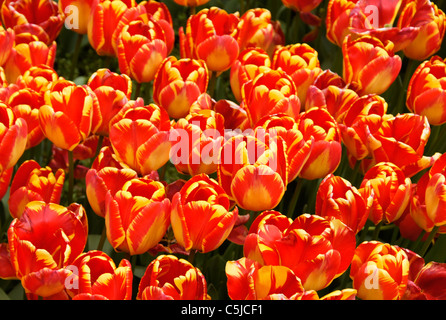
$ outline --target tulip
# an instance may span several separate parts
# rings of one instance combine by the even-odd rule
[[[116,115],[110,123],[109,139],[117,160],[134,170],[141,175],[145,175],[160,168],[169,161],[170,151],[172,142],[169,140],[171,129],[171,125],[167,112],[163,109],[154,104],[144,105],[142,98],[135,101],[129,101]]]
[[[351,15],[355,6],[355,1],[347,0],[330,0],[327,5],[326,26],[326,36],[329,41],[341,48],[345,38],[350,32],[349,28],[350,28]]]
[[[209,70],[218,74],[230,68],[232,64],[238,56],[239,52],[239,46],[235,38],[239,21],[238,14],[227,13],[226,11],[217,7],[213,7],[203,9],[196,14],[188,17],[186,28],[180,27],[179,31],[180,47],[180,54],[181,58],[188,58],[204,60]]]
[[[193,177],[186,182],[179,192],[174,195],[172,201],[172,209],[171,220],[172,228],[176,241],[188,251],[195,250],[204,253],[212,251],[218,248],[228,237],[234,226],[238,216],[238,209],[236,206],[231,212],[229,197],[216,181],[205,174],[200,174]]]
[[[201,94],[206,92],[209,80],[209,76],[206,64],[202,60],[186,59],[178,59],[173,56],[168,56],[161,64],[155,76],[153,86],[153,99],[156,104],[166,109],[170,117],[177,119],[185,117],[189,112],[192,103],[196,101]]]
[[[326,287],[336,278],[346,271],[352,259],[356,244],[354,232],[338,219],[326,219],[316,215],[304,214],[299,216],[293,221],[276,211],[265,211],[256,218],[250,228],[244,246],[244,257],[257,261],[262,265],[278,265],[285,266],[291,269],[297,277],[301,279],[303,287],[307,290],[320,290]]]
[[[418,272],[413,280],[409,279],[406,292],[402,300],[443,300],[446,298],[444,292],[444,287],[446,272],[445,268],[446,264],[432,261],[423,266]]]
[[[122,259],[117,267],[114,262],[108,255],[101,251],[92,250],[81,254],[76,259],[69,267],[78,273],[67,281],[70,287],[68,291],[73,300],[131,300],[132,296],[132,284],[133,276],[130,262],[126,259]]]
[[[271,69],[256,76],[253,80],[249,81],[242,86],[241,94],[242,100],[241,106],[246,110],[251,127],[254,128],[257,122],[264,116],[279,113],[284,113],[292,117],[297,117],[300,112],[301,105],[298,95],[297,89],[291,77],[281,70],[273,70]]]
[[[35,160],[28,160],[23,163],[20,166],[17,170],[12,181],[8,202],[10,213],[13,218],[20,218],[28,203],[32,201],[42,201],[46,203],[54,203],[59,204],[66,173],[61,168],[54,174],[49,166],[42,168]]]
[[[3,66],[8,59],[11,53],[14,46],[15,35],[14,31],[10,28],[6,29],[2,27],[0,27],[0,44],[2,48],[2,51],[0,57],[0,66]]]
[[[271,13],[268,9],[262,8],[248,9],[241,17],[237,27],[238,30],[236,38],[239,46],[239,51],[242,51],[247,48],[252,47],[266,51],[271,57],[274,49],[278,45],[285,45],[285,38],[279,22],[272,20]]]
[[[10,259],[9,247],[7,243],[0,243],[0,278],[6,280],[11,279],[15,280],[17,279],[15,271]]]
[[[7,81],[10,83],[15,83],[20,75],[22,75],[33,66],[42,66],[53,67],[55,59],[57,44],[54,42],[48,45],[41,41],[32,41],[28,43],[19,43],[14,46],[8,59],[4,65],[4,69]]]
[[[318,54],[316,50],[304,42],[303,44],[296,44],[279,47],[275,50],[272,60],[272,68],[277,70],[279,68],[289,75],[293,80],[297,90],[297,94],[303,107],[305,105],[308,88],[322,71],[320,67],[320,62],[318,58]]]
[[[339,128],[335,120],[326,109],[316,107],[301,113],[296,121],[298,123],[297,127],[302,133],[305,141],[313,139],[311,152],[308,159],[299,173],[299,177],[309,180],[323,178],[327,175],[334,172],[340,164],[342,151],[341,142],[341,138]]]
[[[73,272],[65,268],[73,262],[83,251],[86,243],[88,232],[88,225],[86,219],[86,213],[81,205],[75,204],[65,207],[53,203],[47,204],[41,201],[33,201],[27,205],[21,217],[12,221],[8,230],[8,240],[11,259],[17,277],[21,282],[28,297],[50,297],[58,294],[65,289],[65,281]]]
[[[268,210],[274,208],[281,200],[285,192],[288,181],[288,171],[283,139],[279,136],[270,137],[268,133],[263,130],[258,130],[255,135],[237,135],[226,141],[221,149],[218,165],[218,175],[219,183],[228,195],[230,199],[235,201],[241,207],[247,210],[258,211]]]
[[[353,288],[357,290],[357,298],[364,300],[398,300],[402,298],[407,286],[409,271],[409,260],[405,252],[400,248],[389,244],[376,241],[362,242],[356,249],[351,265],[350,273],[350,277],[353,281]]]
[[[241,92],[242,86],[247,82],[253,79],[260,74],[265,72],[271,68],[271,60],[269,56],[266,51],[260,48],[254,47],[250,47],[241,51],[238,57],[234,62],[230,70],[230,83],[231,89],[237,102],[242,102]]]
[[[392,42],[382,42],[375,38],[368,36],[364,36],[354,40],[348,35],[343,43],[342,50],[344,59],[343,64],[343,78],[347,83],[356,82],[360,85],[359,95],[375,93],[379,95],[385,92],[396,79],[401,69],[402,63],[400,56],[394,54]]]
[[[202,173],[211,174],[217,171],[218,158],[220,150],[224,142],[224,120],[222,115],[211,110],[202,110],[196,113],[188,115],[186,118],[179,119],[174,126],[174,132],[178,134],[178,139],[172,143],[170,160],[179,172],[193,176]]]
[[[164,185],[160,181],[155,181],[149,178],[136,178],[126,182],[121,189],[112,194],[111,192],[106,192],[105,207],[105,220],[107,232],[107,238],[115,250],[129,253],[131,255],[136,255],[145,253],[159,243],[164,236],[169,226],[171,206],[170,201],[166,197]]]
[[[315,213],[320,216],[325,218],[332,217],[336,218],[340,220],[349,227],[357,234],[364,226],[368,217],[368,210],[369,206],[368,199],[364,199],[363,195],[347,180],[339,176],[330,174],[322,180],[319,186],[316,197]]]
[[[299,12],[309,12],[313,10],[319,6],[322,1],[323,0],[282,0],[282,2],[286,7]]]
[[[28,128],[25,120],[21,118],[16,118],[10,108],[3,103],[0,103],[0,173],[2,174],[15,165],[23,154],[25,150],[27,141]]]
[[[409,83],[407,91],[406,106],[412,112],[426,117],[431,125],[436,126],[441,125],[446,122],[446,95],[445,88],[441,84],[446,78],[446,61],[438,56],[435,56],[421,63],[413,74]]]
[[[1,9],[1,13],[3,24],[6,28],[14,28],[17,34],[21,30],[20,27],[25,27],[26,29],[33,28],[38,29],[41,36],[38,40],[40,40],[49,45],[55,41],[61,30],[64,22],[65,16],[58,6],[57,2],[50,0],[4,0]]]
[[[225,271],[227,278],[228,296],[233,300],[265,300],[278,298],[283,299],[298,300],[306,293],[301,281],[290,268],[283,266],[263,266],[256,261],[243,257],[236,261],[227,261]]]
[[[210,300],[207,290],[207,283],[205,278],[200,270],[184,259],[180,259],[173,255],[160,255],[153,260],[147,267],[138,287],[137,300]]]
[[[65,14],[65,27],[81,35],[86,35],[88,32],[88,27],[90,16],[92,10],[99,2],[99,0],[59,0],[58,3],[60,11]]]
[[[88,87],[92,90],[98,102],[98,110],[95,110],[93,117],[93,122],[92,133],[103,136],[108,136],[109,132],[109,125],[110,121],[122,108],[131,98],[132,87],[131,78],[124,74],[119,74],[112,72],[108,69],[100,69],[93,73],[87,82]]]
[[[418,0],[407,3],[401,13],[398,23],[398,27],[402,28],[407,27],[411,27],[417,30],[417,36],[403,49],[403,53],[410,59],[422,61],[428,58],[440,50],[444,38],[446,27],[446,16],[444,12],[435,5],[432,1],[424,0]]]
[[[65,87],[62,91],[48,91],[45,97],[46,104],[39,109],[39,121],[44,134],[49,140],[53,142],[55,146],[66,150],[71,151],[78,145],[87,139],[91,132],[93,109],[93,97],[90,91],[83,86],[75,85]]]
[[[446,156],[443,154],[437,158],[428,172],[426,174],[428,179],[425,185],[425,195],[424,193],[426,215],[431,222],[430,226],[440,227],[446,224],[446,216],[444,212],[444,208],[445,204],[444,200],[443,200],[446,188],[445,178],[446,170]]]
[[[7,192],[8,192],[9,188],[13,173],[14,173],[14,167],[10,167],[12,168],[3,171],[0,175],[0,199],[4,197]]]
[[[117,56],[112,41],[113,33],[121,17],[128,8],[128,4],[123,1],[102,0],[97,3],[97,5],[91,8],[92,10],[87,29],[87,33],[90,44],[99,56],[110,56],[115,57]]]
[[[120,71],[140,83],[149,82],[153,80],[158,69],[162,62],[167,56],[168,53],[166,43],[166,39],[161,27],[157,24],[155,20],[150,19],[148,23],[138,20],[130,22],[128,25],[124,26],[117,40],[117,52]]]
[[[209,2],[209,0],[174,0],[175,3],[182,6],[193,7],[195,7],[203,5]]]

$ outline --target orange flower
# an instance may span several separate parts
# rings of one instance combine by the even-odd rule
[[[14,166],[23,154],[26,148],[28,128],[25,120],[21,118],[16,118],[10,108],[3,103],[0,103],[0,173],[3,173]]]
[[[73,262],[83,251],[87,240],[88,228],[85,211],[81,205],[76,204],[66,207],[53,203],[47,204],[40,201],[33,201],[27,205],[20,219],[14,219],[8,230],[8,239],[11,261],[15,269],[17,278],[20,279],[28,298],[32,298],[36,296],[49,297],[59,294],[65,290],[65,281],[73,272],[65,268]]]
[[[27,30],[35,28],[39,30],[38,32],[40,35],[39,40],[48,45],[55,41],[63,26],[65,16],[58,6],[57,2],[50,0],[6,0],[2,2],[1,13],[3,25],[7,28],[12,28],[18,35],[23,29]]]
[[[15,83],[20,75],[22,75],[33,66],[46,66],[52,68],[54,64],[56,53],[57,44],[54,42],[48,45],[41,41],[32,41],[28,43],[19,43],[14,46],[10,55],[4,66],[7,83]]]
[[[423,266],[418,272],[414,279],[409,279],[406,292],[402,300],[444,300],[446,297],[444,291],[444,287],[446,279],[446,264],[432,261]]]
[[[209,2],[209,0],[174,0],[175,3],[179,5],[190,7],[195,7],[203,5]]]
[[[277,211],[265,211],[256,218],[250,228],[244,246],[244,253],[245,257],[256,261],[262,265],[276,266],[278,265],[285,266],[291,269],[297,277],[301,279],[303,286],[306,290],[319,290],[326,287],[337,277],[346,271],[352,259],[356,244],[355,235],[352,230],[339,220],[335,219],[326,219],[316,215],[302,214],[293,221]]]
[[[206,92],[209,80],[209,76],[206,64],[201,60],[187,59],[178,59],[173,56],[168,56],[161,64],[155,76],[153,86],[153,99],[156,104],[166,109],[170,117],[177,119],[185,117],[189,112],[192,103],[196,101],[201,94]]]
[[[166,43],[166,39],[163,31],[159,24],[152,18],[146,23],[140,20],[131,21],[128,25],[124,26],[117,40],[117,52],[120,71],[140,83],[149,82],[153,80],[158,69],[162,62],[167,56],[168,53]]]
[[[445,180],[446,170],[446,155],[442,153],[434,162],[431,168],[427,173],[429,178],[425,187],[425,195],[424,193],[426,215],[434,226],[440,227],[446,224],[446,215],[444,210],[446,203],[444,200],[444,196],[446,193],[446,184]],[[427,225],[430,227],[430,224]]]
[[[239,46],[235,38],[239,21],[238,14],[227,13],[226,11],[217,7],[206,8],[193,15],[188,17],[186,28],[180,27],[179,33],[181,58],[186,58],[201,59],[205,61],[209,70],[219,73],[229,69],[238,56],[239,52]]]
[[[296,44],[278,47],[275,51],[272,60],[272,69],[281,69],[290,76],[293,80],[297,90],[297,94],[303,107],[305,105],[308,88],[322,71],[318,57],[318,52],[306,43]]]
[[[279,113],[284,113],[294,118],[298,116],[300,112],[301,106],[296,87],[291,77],[281,70],[276,70],[270,69],[260,74],[253,79],[247,82],[242,86],[241,93],[242,100],[241,105],[246,111],[252,128],[254,128],[259,120],[264,116]]]
[[[403,50],[403,52],[408,58],[421,61],[426,59],[440,50],[444,38],[446,27],[446,16],[444,12],[435,5],[432,1],[424,0],[417,0],[406,3],[401,13],[398,23],[398,28],[411,27],[417,30],[417,35]]]
[[[41,167],[35,160],[27,160],[18,168],[12,181],[8,202],[10,213],[14,218],[20,218],[27,204],[32,201],[42,201],[46,203],[54,203],[59,204],[65,177],[65,172],[61,169],[57,170],[57,172],[53,173],[50,167]]]
[[[6,280],[11,279],[15,280],[17,279],[15,271],[10,259],[10,256],[8,243],[0,243],[0,278]]]
[[[265,72],[271,68],[271,61],[267,52],[260,48],[254,47],[250,47],[241,51],[238,57],[234,62],[231,67],[230,72],[230,85],[236,101],[240,102],[242,101],[241,92],[242,86],[247,82],[253,79],[260,74]]]
[[[2,50],[1,54],[0,55],[0,66],[3,66],[8,59],[11,54],[13,46],[14,46],[15,35],[14,31],[10,28],[6,29],[1,26],[0,29],[0,43]]]
[[[165,235],[170,222],[170,214],[171,208],[170,201],[166,197],[164,185],[160,182],[146,177],[132,179],[126,182],[121,189],[112,194],[111,192],[107,192],[105,197],[105,220],[108,240],[115,250],[129,253],[131,255],[143,254],[157,245]]]
[[[343,43],[342,49],[343,55],[343,78],[347,83],[356,82],[359,84],[360,88],[358,92],[360,95],[376,93],[374,94],[381,94],[385,92],[396,79],[401,69],[402,63],[400,56],[394,54],[393,42],[382,42],[376,38],[368,36],[364,36],[354,40],[351,36],[347,36]]]
[[[59,148],[71,151],[78,145],[87,139],[91,132],[93,109],[93,96],[89,90],[82,86],[78,85],[72,85],[64,88],[60,91],[48,91],[45,97],[46,104],[39,109],[39,119],[41,127],[45,136]]]
[[[439,56],[435,56],[421,63],[412,75],[407,91],[406,106],[410,111],[420,115],[426,116],[430,124],[435,126],[440,125],[446,122],[446,88],[441,84],[446,78],[446,61]]]
[[[368,218],[369,200],[371,197],[364,199],[363,195],[359,192],[357,188],[351,185],[349,181],[339,176],[335,176],[330,174],[322,180],[318,188],[316,200],[315,213],[325,218],[332,217],[336,218],[340,220],[349,227],[357,234],[364,226]]]
[[[370,210],[369,218],[375,225],[381,222],[387,224],[397,220],[401,217],[408,205],[411,194],[412,183],[410,178],[406,177],[401,169],[394,164],[389,162],[383,162],[377,164],[366,172],[360,187],[360,191],[366,199],[371,196],[373,200]]]
[[[184,247],[186,251],[195,250],[204,253],[212,251],[218,248],[228,237],[234,226],[238,216],[238,211],[237,207],[230,211],[230,202],[228,196],[215,180],[204,174],[199,174],[190,179],[182,186],[181,190],[174,195],[172,201],[172,206],[171,223],[175,238],[180,245]]]
[[[326,35],[327,39],[341,48],[345,38],[350,32],[351,15],[353,11],[353,9],[357,10],[355,7],[355,1],[349,0],[330,0],[327,5],[326,26]]]
[[[286,153],[288,165],[288,183],[297,178],[306,162],[311,154],[313,139],[305,140],[301,131],[299,130],[297,122],[290,116],[281,114],[272,115],[266,116],[258,122],[256,130],[261,130],[262,127],[265,131],[281,137],[286,145]]]
[[[220,150],[224,142],[224,120],[222,115],[211,110],[201,110],[196,113],[190,114],[184,118],[179,119],[177,123],[173,126],[174,131],[178,136],[176,141],[173,141],[172,146],[170,160],[179,172],[193,176],[202,173],[211,174],[217,171],[218,158]]]
[[[72,278],[68,283],[70,287],[68,291],[73,300],[131,300],[132,296],[132,287],[133,275],[130,262],[126,259],[122,259],[117,267],[112,259],[108,255],[101,251],[92,250],[81,254],[77,258],[69,267],[76,272]]]
[[[404,250],[396,246],[376,241],[362,242],[356,249],[351,265],[350,276],[353,281],[353,288],[357,290],[357,297],[362,300],[397,300],[401,299],[406,291],[409,273],[409,260]]]
[[[169,139],[171,132],[171,124],[167,112],[163,109],[154,104],[144,105],[144,101],[140,98],[135,101],[129,101],[116,115],[110,123],[110,129],[109,136],[110,142],[117,159],[124,165],[134,170],[141,175],[149,174],[152,170],[157,170],[169,161],[170,151],[172,142]]]
[[[205,278],[201,271],[185,260],[172,255],[160,255],[153,260],[148,266],[140,282],[136,299],[139,300],[211,300],[207,293],[207,283]]]
[[[94,110],[92,129],[92,133],[99,135],[108,136],[109,132],[109,125],[110,121],[118,112],[131,98],[132,86],[131,80],[126,74],[118,74],[107,69],[100,69],[91,75],[87,83],[88,87],[92,90],[98,102],[98,110]]]
[[[256,8],[252,9],[248,9],[241,17],[237,27],[238,30],[236,38],[239,46],[239,50],[242,51],[247,48],[258,48],[263,50],[271,56],[276,46],[285,44],[285,38],[279,22],[277,21],[272,21],[271,13],[268,9],[262,8]]]
[[[322,0],[282,0],[282,3],[287,7],[293,10],[300,12],[309,12],[313,10],[318,7]]]
[[[313,139],[311,152],[309,157],[304,166],[300,172],[299,177],[309,180],[323,178],[327,175],[334,172],[340,164],[342,152],[341,139],[338,125],[335,120],[330,114],[327,109],[314,107],[300,114],[296,121],[298,124],[297,128],[302,132],[305,141]]]
[[[227,261],[225,271],[227,278],[228,296],[233,300],[273,300],[280,299],[299,300],[307,294],[300,280],[291,269],[285,266],[264,266],[256,261],[243,257],[236,261]]]
[[[120,19],[129,6],[125,1],[101,0],[93,8],[89,20],[87,33],[90,44],[99,56],[117,56],[113,45],[112,38],[115,29]]]
[[[260,211],[272,209],[280,202],[285,192],[288,181],[288,170],[284,144],[283,139],[279,136],[270,137],[268,133],[263,130],[259,130],[253,135],[236,135],[225,142],[220,152],[220,156],[218,164],[218,178],[220,184],[229,196],[230,199],[235,201],[241,207],[247,210]]]
[[[98,4],[100,0],[59,0],[58,3],[61,12],[65,13],[65,27],[68,29],[80,34],[84,35],[88,33],[88,26],[92,9]]]

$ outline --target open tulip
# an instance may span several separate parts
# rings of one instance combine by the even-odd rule
[[[176,241],[188,251],[195,250],[204,253],[212,251],[218,248],[228,237],[234,226],[238,216],[238,208],[236,207],[230,212],[230,201],[228,196],[215,180],[204,174],[200,174],[193,177],[185,183],[181,190],[174,195],[172,201],[172,209],[171,220],[172,228]]]
[[[350,276],[353,281],[353,288],[357,290],[357,297],[363,300],[400,300],[406,291],[409,273],[409,260],[404,250],[399,247],[376,241],[362,242],[356,249],[351,265]]]
[[[217,7],[212,7],[203,9],[196,14],[189,16],[185,30],[181,26],[179,32],[181,58],[187,58],[200,59],[205,61],[209,70],[218,73],[228,70],[239,55],[239,46],[235,38],[239,21],[238,14],[229,13],[224,10]]]
[[[347,83],[356,82],[360,85],[359,94],[381,94],[385,92],[396,79],[401,69],[402,63],[400,56],[394,54],[392,42],[382,42],[375,38],[368,36],[364,36],[353,40],[351,36],[347,36],[343,43],[342,50],[344,59],[343,68],[343,78]]]
[[[289,268],[301,279],[303,286],[306,290],[319,290],[325,288],[337,277],[346,271],[352,259],[356,245],[354,232],[339,220],[330,218],[326,219],[316,215],[304,214],[299,216],[293,221],[287,218],[277,211],[265,211],[256,218],[251,226],[244,245],[244,257],[257,261],[262,265],[281,265]]]
[[[446,122],[446,89],[442,84],[446,77],[446,61],[437,55],[420,64],[413,74],[409,83],[407,92],[406,105],[411,112],[421,115],[426,116],[430,124],[436,126],[441,125]]]
[[[160,255],[153,260],[148,266],[140,282],[136,299],[139,300],[209,300],[210,298],[207,293],[207,283],[205,278],[200,270],[184,259],[180,259],[173,255]]]
[[[166,109],[170,117],[177,119],[185,117],[189,112],[192,103],[196,101],[201,94],[206,92],[208,84],[209,78],[208,70],[206,65],[203,60],[187,59],[178,59],[173,56],[168,56],[161,64],[155,76],[153,84],[153,99],[156,104]]]
[[[260,211],[272,209],[280,202],[285,192],[288,181],[288,167],[283,139],[279,135],[271,137],[265,130],[258,130],[255,135],[237,135],[226,141],[221,149],[218,165],[218,178],[220,184],[232,200],[236,201],[239,206],[247,210]]]
[[[89,90],[82,86],[78,85],[66,86],[62,91],[48,91],[45,97],[46,104],[39,109],[39,119],[44,135],[59,148],[71,151],[78,145],[87,139],[91,132],[93,112],[93,97]]]
[[[68,291],[73,300],[131,300],[132,296],[132,286],[133,276],[131,264],[127,259],[122,259],[117,267],[114,261],[108,255],[101,251],[92,250],[81,254],[76,259],[69,267],[76,272],[74,276],[67,281],[70,287]]]
[[[171,128],[171,124],[167,112],[162,108],[154,104],[144,105],[142,98],[135,101],[129,101],[113,118],[110,123],[109,140],[117,159],[124,165],[136,171],[138,174],[145,175],[160,168],[169,161],[170,151],[172,142],[169,139]]]
[[[66,173],[61,169],[57,170],[57,172],[53,173],[50,167],[41,167],[35,160],[26,160],[17,170],[11,183],[10,196],[8,200],[10,214],[15,218],[20,218],[27,204],[32,201],[42,201],[46,203],[54,203],[59,204]]]
[[[86,243],[88,232],[88,225],[86,221],[86,213],[82,206],[75,204],[65,207],[53,203],[47,204],[40,201],[34,201],[27,204],[21,218],[13,220],[8,230],[8,239],[11,261],[28,297],[40,296],[45,297],[56,295],[65,290],[65,281],[69,275],[73,272],[65,268],[73,262],[83,251]]]

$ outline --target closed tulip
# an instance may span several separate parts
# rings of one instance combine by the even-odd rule
[[[47,204],[40,201],[33,201],[27,205],[21,217],[13,220],[8,230],[8,239],[11,261],[15,269],[17,278],[20,279],[28,298],[57,296],[65,291],[65,281],[73,272],[65,268],[73,262],[83,251],[87,240],[88,228],[85,211],[81,205],[75,204],[66,207],[53,203]]]
[[[239,206],[247,210],[260,211],[272,209],[280,202],[285,192],[288,181],[288,165],[283,141],[280,136],[270,137],[265,131],[260,130],[256,133],[263,132],[261,135],[236,135],[225,142],[220,152],[220,156],[218,164],[218,178],[220,184],[232,200],[236,201]]]
[[[286,7],[299,12],[309,12],[317,8],[322,1],[320,0],[282,0],[282,2]]]
[[[184,247],[186,251],[196,250],[203,253],[209,252],[218,248],[228,237],[234,226],[238,216],[238,208],[236,207],[230,212],[230,201],[228,196],[215,180],[204,174],[200,174],[193,177],[186,182],[179,192],[174,195],[172,201],[172,206],[171,223],[175,238],[180,245]]]
[[[164,236],[170,223],[171,203],[166,197],[165,188],[161,182],[153,180],[149,178],[136,178],[125,183],[122,188],[113,194],[109,192],[106,194],[105,205],[105,220],[107,231],[107,238],[115,250],[119,252],[126,252],[132,255],[143,254],[157,245]]]
[[[169,161],[171,145],[173,143],[169,140],[171,129],[171,124],[167,112],[162,108],[154,104],[144,105],[142,98],[135,101],[129,101],[116,115],[111,121],[109,135],[110,142],[117,160],[126,166],[132,169],[142,176],[160,168]]]
[[[137,300],[210,300],[207,290],[207,283],[205,278],[201,271],[190,263],[173,255],[160,255],[151,262],[146,269],[138,287]]]
[[[354,232],[339,220],[335,219],[326,219],[316,215],[304,214],[299,216],[294,220],[283,218],[281,213],[274,211],[265,211],[256,218],[250,228],[244,246],[244,257],[257,261],[262,265],[279,265],[288,267],[301,279],[303,286],[306,290],[319,290],[326,287],[336,278],[346,271],[351,261],[356,245]]]
[[[402,63],[400,56],[394,54],[393,42],[382,42],[375,38],[368,36],[364,36],[354,40],[351,36],[347,36],[343,43],[342,50],[344,59],[343,68],[343,78],[348,83],[357,82],[360,87],[358,93],[362,95],[367,94],[381,94],[385,92],[396,79],[401,69]]]
[[[217,7],[212,7],[203,9],[194,15],[189,16],[187,21],[186,28],[180,27],[179,33],[181,58],[187,58],[200,59],[205,61],[209,70],[217,73],[217,74],[229,69],[238,56],[239,52],[239,46],[235,38],[237,31],[237,26],[239,22],[239,18],[238,14],[229,13],[224,10]]]
[[[409,273],[409,260],[404,250],[399,247],[376,241],[362,242],[356,249],[351,265],[350,273],[350,277],[353,281],[353,288],[357,290],[357,297],[362,300],[400,300],[406,291]]]
[[[81,143],[85,141],[91,132],[94,103],[93,97],[89,90],[82,86],[75,85],[65,87],[62,91],[48,91],[45,97],[46,104],[39,109],[39,119],[44,135],[58,147],[66,150],[71,151]]]
[[[133,275],[131,263],[126,259],[122,259],[117,267],[115,263],[107,254],[101,251],[92,250],[81,254],[76,259],[69,267],[78,272],[67,281],[70,287],[68,291],[73,300],[131,300],[132,296],[132,287]]]
[[[42,201],[46,203],[54,203],[59,204],[66,173],[61,169],[54,173],[52,171],[50,167],[41,167],[35,160],[27,160],[18,168],[12,181],[10,192],[10,196],[8,200],[9,210],[12,217],[16,218],[20,218],[28,203],[32,201]]]
[[[62,0],[57,2],[60,9],[65,15],[65,27],[79,34],[84,35],[88,34],[88,25],[91,12],[94,7],[98,4],[99,0]]]
[[[445,300],[444,286],[446,273],[445,272],[446,264],[432,261],[427,263],[419,269],[416,275],[413,279],[409,279],[406,292],[402,300]]]
[[[424,194],[426,208],[425,206],[427,216],[432,222],[435,227],[440,227],[446,224],[446,216],[444,212],[444,208],[445,204],[444,199],[443,201],[446,188],[445,178],[446,170],[446,157],[443,153],[438,159],[436,159],[429,171],[427,172],[429,178],[425,186],[425,196]]]
[[[446,64],[445,60],[438,56],[434,56],[420,64],[413,74],[409,83],[407,94],[406,103],[407,108],[412,112],[426,117],[431,125],[436,126],[441,125],[446,122],[446,92],[442,83],[446,77]]]
[[[3,66],[8,59],[11,53],[12,49],[14,45],[15,35],[14,31],[10,28],[5,29],[3,26],[0,29],[0,42],[3,49],[1,54],[0,57],[0,66]]]
[[[196,101],[201,94],[206,92],[208,86],[209,76],[207,67],[203,60],[186,59],[178,59],[173,56],[168,56],[161,64],[155,76],[153,84],[153,98],[155,103],[166,109],[170,117],[177,119],[185,117],[189,113],[192,103]]]

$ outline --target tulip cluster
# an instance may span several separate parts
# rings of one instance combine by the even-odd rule
[[[282,0],[275,9],[263,8],[259,1],[241,1],[237,12],[232,5],[212,6],[205,0],[180,0],[167,4],[153,0],[5,0],[0,2],[0,205],[0,294],[20,294],[30,300],[207,300],[214,299],[257,300],[415,300],[446,299],[444,246],[446,230],[446,147],[443,142],[446,119],[446,62],[443,44],[446,27],[446,14],[431,0],[359,1]]]

